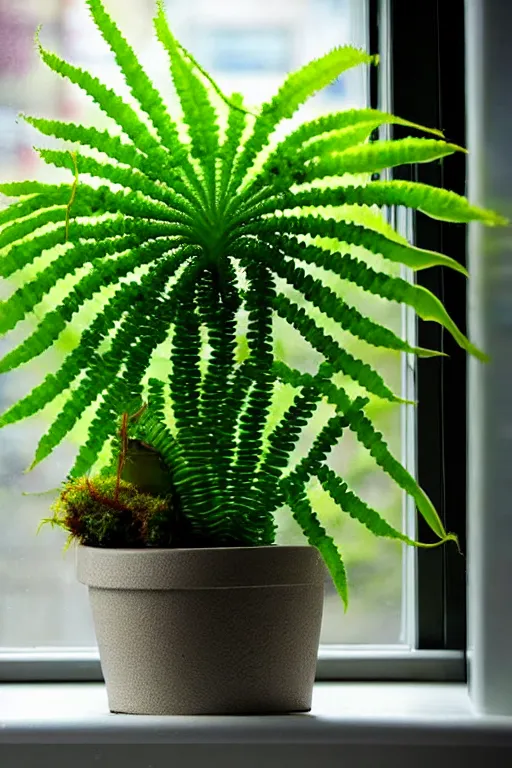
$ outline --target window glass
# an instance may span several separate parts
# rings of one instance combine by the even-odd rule
[[[62,404],[61,400],[30,421],[0,431],[0,648],[87,647],[95,644],[85,589],[75,581],[73,552],[63,553],[64,534],[46,527],[36,536],[39,521],[46,515],[59,482],[63,479],[84,433],[80,428],[46,462],[26,474],[39,438]],[[350,43],[365,47],[364,1],[355,0],[167,0],[170,23],[177,34],[227,92],[242,91],[248,104],[255,105],[275,92],[284,74],[336,45]],[[121,94],[126,92],[112,57],[94,27],[81,0],[0,0],[0,179],[70,179],[41,163],[32,148],[50,143],[16,117],[20,112],[108,126],[107,120],[84,95],[49,71],[37,58],[33,38],[36,26],[43,22],[43,43],[79,65],[88,68]],[[342,517],[317,486],[311,486],[311,496],[317,510],[339,544],[347,564],[351,586],[351,606],[347,616],[331,585],[327,585],[322,640],[327,643],[394,644],[402,641],[402,551],[400,545],[375,538],[351,519]],[[402,496],[389,479],[380,472],[370,456],[347,435],[329,461],[363,499],[372,504],[396,526],[401,526]],[[139,53],[144,65],[169,101],[173,101],[166,59],[152,36],[152,0],[106,0],[106,4]],[[50,351],[17,372],[0,377],[0,407],[2,411],[41,380],[73,346],[88,318],[83,316],[71,331],[64,333]],[[367,104],[367,73],[361,70],[344,75],[303,108],[295,120],[318,114]],[[401,388],[401,361],[398,355],[366,346],[327,324],[327,331],[337,335],[351,352],[369,359],[396,392]],[[338,279],[331,286],[353,304],[398,332],[402,326],[400,307],[357,292]],[[401,456],[400,408],[383,401],[369,405],[371,416],[396,455]],[[278,353],[295,367],[313,371],[316,355],[291,331],[279,326]],[[0,344],[0,355],[24,338],[51,303],[52,297]],[[278,513],[280,543],[306,543],[285,510]],[[5,281],[0,288],[2,299],[9,295],[17,283]],[[284,390],[276,404],[276,418],[289,396]],[[325,416],[321,410],[312,423],[313,430]],[[310,444],[313,432],[305,433],[303,445]]]

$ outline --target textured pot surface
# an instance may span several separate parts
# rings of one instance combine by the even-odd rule
[[[310,710],[322,613],[325,569],[318,551],[311,547],[274,547],[190,549],[108,549],[77,547],[78,579],[88,585],[104,677],[111,711],[138,714],[229,714],[280,713]]]

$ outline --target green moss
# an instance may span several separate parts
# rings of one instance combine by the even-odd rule
[[[116,493],[116,476],[90,478],[84,477],[68,481],[64,486],[57,500],[52,507],[53,517],[44,521],[61,527],[68,531],[71,537],[88,546],[117,547],[168,547],[173,545],[173,510],[170,497],[160,497],[141,492],[132,484],[122,480]]]

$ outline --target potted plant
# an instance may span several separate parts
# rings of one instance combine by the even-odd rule
[[[371,180],[372,175],[401,164],[434,161],[461,150],[438,132],[373,109],[351,109],[304,122],[273,144],[274,131],[308,99],[351,67],[375,63],[375,57],[350,47],[337,48],[288,76],[275,96],[255,113],[246,108],[239,93],[228,97],[171,33],[160,3],[155,18],[156,35],[166,50],[183,117],[179,127],[100,0],[86,0],[96,25],[113,52],[137,106],[130,104],[94,77],[39,46],[42,59],[51,69],[86,92],[117,126],[121,134],[82,125],[24,116],[41,133],[71,143],[72,149],[39,151],[45,162],[73,172],[72,185],[30,181],[2,184],[0,191],[17,200],[0,213],[1,275],[6,279],[52,249],[54,254],[1,305],[0,328],[5,335],[30,313],[59,281],[67,280],[68,295],[41,319],[33,333],[0,360],[1,374],[18,368],[50,347],[84,304],[103,298],[96,315],[58,370],[0,416],[1,428],[34,415],[65,392],[67,400],[36,449],[33,467],[51,454],[93,403],[96,412],[50,518],[78,541],[78,575],[89,587],[110,707],[113,711],[160,714],[301,711],[310,707],[321,618],[325,564],[346,606],[347,580],[341,555],[307,498],[308,482],[314,477],[343,511],[379,535],[417,546],[434,546],[457,537],[446,532],[429,498],[392,453],[365,413],[369,396],[401,403],[376,370],[344,349],[316,317],[334,320],[343,330],[375,346],[425,356],[440,354],[416,347],[359,312],[328,286],[324,276],[336,275],[379,297],[411,306],[422,319],[441,323],[464,349],[482,360],[485,356],[467,340],[432,293],[397,276],[394,264],[417,270],[439,265],[465,272],[451,257],[415,247],[375,217],[374,207],[404,205],[435,218],[497,225],[502,219],[451,192],[411,182]],[[349,430],[400,487],[410,495],[438,541],[424,544],[409,539],[360,498],[328,464],[328,453]],[[315,374],[292,369],[275,356],[273,345],[273,316],[286,320],[323,358]],[[275,547],[275,512],[286,504],[311,546]],[[322,400],[332,405],[332,415],[300,460],[291,460],[303,428]],[[276,381],[294,387],[294,400],[275,426],[268,426],[269,410]],[[378,126],[392,123],[427,133],[428,137],[386,141],[371,139]],[[157,349],[170,340],[170,377],[146,377]],[[351,397],[342,381],[356,383],[359,394]],[[103,462],[104,446],[110,446],[111,458]],[[285,283],[305,305],[281,288]]]

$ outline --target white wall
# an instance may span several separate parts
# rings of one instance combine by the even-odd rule
[[[470,237],[470,267],[469,326],[472,339],[492,357],[486,366],[471,360],[469,387],[469,577],[470,683],[474,702],[481,711],[498,714],[512,714],[512,466],[512,233],[510,228],[485,229],[474,225]],[[507,0],[467,0],[467,86],[469,166],[469,194],[473,201],[496,209],[512,219],[512,106],[510,48],[512,33],[512,3]]]

